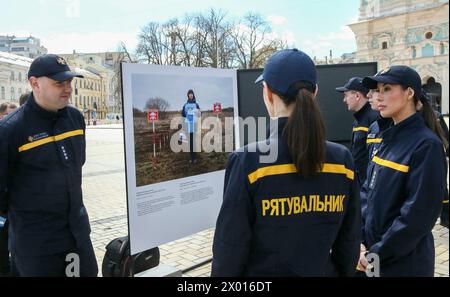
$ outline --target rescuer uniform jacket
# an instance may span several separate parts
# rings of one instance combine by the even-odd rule
[[[212,276],[327,276],[334,275],[349,276],[354,273],[359,257],[359,240],[361,236],[361,222],[359,190],[355,178],[352,158],[349,150],[343,146],[329,142],[326,143],[326,161],[317,177],[306,179],[299,175],[290,156],[283,130],[288,118],[280,118],[272,124],[269,140],[251,144],[231,154],[226,168],[223,203],[217,221],[213,245]],[[270,156],[274,150],[278,150],[274,161],[267,163],[261,157]],[[270,151],[264,154],[265,149],[261,148],[270,142]]]
[[[70,250],[79,250],[87,248],[90,254],[88,258],[95,260],[90,239],[90,228],[88,215],[82,200],[82,167],[85,161],[85,125],[83,115],[76,109],[69,106],[54,113],[45,110],[38,105],[32,93],[26,103],[16,111],[0,122],[0,211],[7,212],[10,224],[12,253],[17,257],[36,257],[56,254]],[[81,258],[81,264],[87,266],[85,260]],[[91,263],[92,267],[96,268],[96,263]]]
[[[361,186],[363,184],[366,178],[367,165],[369,160],[369,154],[367,146],[367,137],[370,125],[374,122],[379,118],[379,113],[371,109],[370,104],[367,102],[360,110],[354,113],[354,119],[352,132],[351,145],[351,151],[354,159],[356,175],[359,183]]]
[[[446,168],[445,154],[442,143],[434,133],[426,127],[424,120],[419,112],[382,132],[383,141],[369,164],[367,180],[362,189],[361,195],[363,202],[367,206],[363,211],[363,241],[370,252],[379,255],[381,276],[433,276],[435,254],[432,230],[441,211],[445,188]]]
[[[368,163],[371,160],[381,144],[382,140],[382,132],[388,128],[392,125],[392,119],[388,118],[383,118],[380,116],[377,120],[370,125],[369,130],[367,136],[367,142],[366,140],[368,151],[368,157],[369,155]]]

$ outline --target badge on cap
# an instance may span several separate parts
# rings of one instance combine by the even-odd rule
[[[67,65],[66,61],[61,57],[58,57],[57,62],[62,65]]]

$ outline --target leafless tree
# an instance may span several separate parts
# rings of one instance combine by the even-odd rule
[[[235,47],[235,52],[239,67],[245,69],[261,67],[263,66],[267,57],[277,50],[281,48],[285,47],[285,43],[277,38],[270,38],[271,28],[269,24],[258,14],[252,13],[246,14],[242,21],[236,24],[232,33]]]
[[[113,108],[115,112],[122,113],[122,89],[121,70],[121,66],[122,62],[131,63],[136,63],[131,54],[127,48],[124,42],[120,42],[118,46],[118,50],[117,50],[119,54],[113,64],[114,70],[113,68],[114,73],[112,77],[112,83],[114,87],[113,94],[114,98],[118,98],[120,100],[115,100],[115,105]]]
[[[199,31],[200,36],[202,36],[204,42],[201,48],[204,50],[203,65],[216,68],[226,68],[227,64],[226,61],[231,49],[229,48],[230,44],[232,25],[226,19],[226,11],[220,10],[210,9],[207,15],[200,15],[197,20],[196,24]]]
[[[139,62],[155,64],[221,68],[254,68],[263,66],[267,57],[275,51],[286,46],[280,39],[273,38],[269,24],[258,14],[248,13],[241,22],[234,24],[227,20],[227,13],[219,9],[211,9],[206,13],[187,14],[182,18],[174,18],[162,24],[155,22],[151,22],[142,28],[138,38],[138,43],[136,54]]]
[[[155,98],[149,98],[146,103],[145,106],[145,111],[147,111],[151,109],[156,109],[159,111],[159,115],[161,119],[164,119],[166,117],[166,113],[169,107],[170,107],[170,103],[166,100],[162,98],[158,97],[153,97]]]
[[[136,51],[136,55],[138,56],[139,62],[144,62],[150,64],[159,64],[157,65],[167,64],[167,50],[168,46],[167,41],[163,34],[160,24],[155,22],[151,22],[143,27],[138,37],[139,42],[138,43]]]

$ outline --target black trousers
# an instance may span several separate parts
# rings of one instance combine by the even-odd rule
[[[192,161],[196,160],[196,152],[194,152],[194,144],[195,134],[193,133],[189,133],[189,137],[190,153],[190,160]]]

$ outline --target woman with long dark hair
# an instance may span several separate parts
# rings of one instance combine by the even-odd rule
[[[350,152],[343,146],[326,141],[324,124],[316,99],[318,89],[315,65],[309,56],[295,48],[278,51],[270,57],[258,82],[263,80],[263,99],[272,120],[268,140],[251,144],[230,154],[225,176],[223,203],[217,221],[213,246],[212,276],[326,276],[335,275],[346,276],[353,275],[358,261],[361,224],[359,190],[355,179],[354,166]],[[262,146],[270,146],[270,152],[263,152]],[[273,155],[274,159],[269,161],[267,157]]]
[[[378,268],[381,276],[433,276],[435,254],[432,230],[441,211],[445,188],[446,170],[446,162],[444,148],[448,146],[448,142],[443,136],[432,107],[422,92],[420,76],[415,70],[407,66],[393,66],[372,77],[364,78],[363,83],[371,89],[376,89],[378,93],[378,107],[382,117],[393,119],[393,125],[382,132],[382,142],[369,164],[367,179],[362,192],[362,196],[367,205],[363,213],[363,244],[359,263],[361,268],[366,268],[368,264],[365,255],[369,253],[378,258],[380,264]],[[421,113],[417,112],[416,107],[419,101],[423,104]]]

